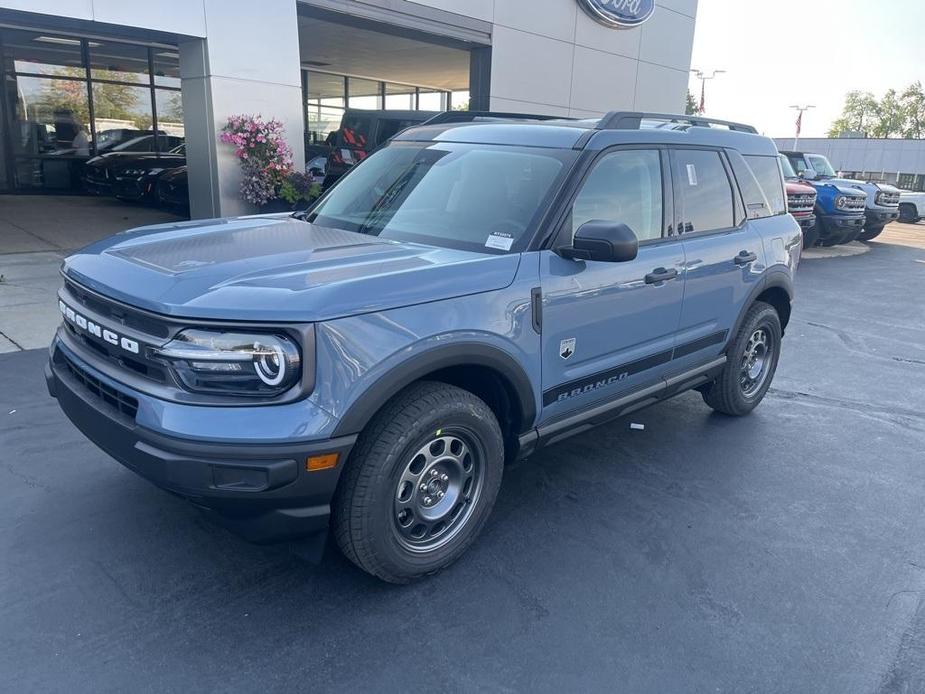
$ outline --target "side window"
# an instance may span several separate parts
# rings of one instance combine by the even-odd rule
[[[679,199],[681,224],[685,233],[709,231],[735,227],[733,193],[727,173],[718,152],[713,151],[684,149],[674,151],[675,173],[674,178],[676,193]]]
[[[745,159],[759,183],[770,206],[772,215],[784,214],[787,210],[781,171],[777,157],[753,156],[746,156]]]
[[[588,220],[604,220],[623,223],[630,227],[641,241],[661,238],[663,219],[663,197],[660,155],[657,150],[621,150],[606,154],[597,162],[582,186],[573,204],[571,218],[571,235]]]
[[[377,145],[381,144],[390,139],[399,132],[409,127],[418,123],[419,121],[404,119],[381,119],[379,122],[379,131],[377,141]]]
[[[745,158],[735,150],[726,150],[727,156],[732,168],[733,173],[745,203],[747,216],[750,220],[771,216],[776,213],[771,211],[771,207],[766,194],[759,182],[753,170],[746,161],[750,158]]]

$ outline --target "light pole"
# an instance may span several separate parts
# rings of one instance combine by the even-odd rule
[[[813,105],[807,105],[803,106],[793,105],[789,107],[798,111],[798,117],[796,123],[796,132],[793,149],[798,150],[798,143],[801,132],[803,113],[816,107]]]
[[[699,108],[699,113],[702,115],[705,111],[705,87],[706,81],[713,79],[719,74],[723,74],[727,71],[721,69],[717,70],[713,70],[708,76],[705,71],[697,69],[692,69],[690,70],[695,76],[695,77],[701,81],[701,98]]]

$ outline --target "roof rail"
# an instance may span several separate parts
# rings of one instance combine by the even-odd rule
[[[482,119],[489,120],[571,120],[565,117],[557,116],[532,114],[484,111],[445,111],[420,124],[423,125],[434,125],[438,124],[471,122]]]
[[[692,115],[638,112],[612,111],[602,118],[597,126],[598,130],[639,130],[643,120],[660,120],[675,123],[687,123],[693,126],[709,127],[714,124],[724,126],[730,130],[749,133],[757,134],[757,129],[750,125]]]

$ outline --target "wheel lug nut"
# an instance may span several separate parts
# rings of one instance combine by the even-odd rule
[[[432,468],[430,471],[430,475],[432,476],[436,476],[438,474],[437,470]]]
[[[443,491],[438,492],[438,498],[443,498],[445,494]]]
[[[430,504],[432,500],[431,497],[428,496],[424,498],[424,502],[427,506],[428,505]]]
[[[427,486],[425,484],[421,484],[420,487],[420,489],[422,492],[427,490]]]
[[[444,473],[444,474],[441,475],[441,480],[443,481],[447,481],[448,479],[448,475]]]

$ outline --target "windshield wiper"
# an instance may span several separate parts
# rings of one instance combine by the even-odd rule
[[[374,228],[388,206],[396,200],[401,194],[416,172],[419,163],[415,163],[403,174],[398,178],[387,188],[379,199],[373,206],[357,229],[357,233],[367,233]]]

